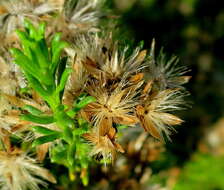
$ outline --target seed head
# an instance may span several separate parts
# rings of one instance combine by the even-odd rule
[[[8,152],[0,151],[0,186],[8,190],[23,190],[27,189],[36,190],[40,189],[38,185],[42,185],[46,186],[46,182],[43,181],[43,179],[47,180],[53,183],[55,183],[56,182],[54,177],[45,169],[36,164],[38,163],[37,162],[26,154],[21,151],[17,149],[14,150],[10,152]]]

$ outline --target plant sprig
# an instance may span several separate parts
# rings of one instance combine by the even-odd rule
[[[17,32],[22,44],[22,49],[14,48],[11,49],[11,53],[14,58],[14,62],[19,65],[30,85],[47,103],[52,111],[52,115],[46,115],[40,110],[34,107],[26,105],[22,109],[29,113],[21,115],[21,119],[35,123],[38,125],[32,126],[32,130],[42,135],[33,141],[33,147],[56,140],[60,143],[56,143],[50,150],[50,155],[51,161],[68,166],[70,174],[83,168],[87,169],[90,159],[88,156],[88,152],[89,148],[82,138],[82,135],[88,131],[88,124],[82,120],[76,117],[78,111],[90,103],[96,100],[92,97],[83,94],[78,100],[77,99],[70,110],[67,110],[65,105],[62,102],[62,95],[71,70],[70,68],[66,68],[66,57],[61,56],[63,49],[68,46],[68,43],[62,41],[59,33],[55,34],[51,42],[50,47],[48,47],[45,37],[45,23],[41,23],[37,28],[26,19],[24,23],[26,29],[23,31],[18,30]],[[51,124],[54,123],[59,127],[59,131],[51,130],[42,125]],[[88,177],[87,176],[82,176],[82,181],[86,186],[88,182]]]

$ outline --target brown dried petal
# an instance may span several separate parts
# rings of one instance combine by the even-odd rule
[[[113,128],[112,125],[112,119],[110,118],[103,118],[101,122],[99,124],[99,135],[102,136],[108,135],[110,132],[111,128]]]
[[[97,138],[96,134],[92,133],[86,133],[82,135],[86,140],[92,142],[90,143],[96,144],[98,141],[98,136]]]
[[[145,131],[149,132],[152,136],[160,140],[163,140],[162,137],[157,129],[150,119],[146,116],[142,116],[140,120],[141,120],[141,124],[140,122],[141,126],[145,129]]]
[[[123,125],[133,125],[137,123],[138,121],[138,120],[135,116],[127,115],[122,115],[120,116],[114,117],[113,120],[115,123]]]
[[[174,115],[167,113],[158,113],[160,117],[160,118],[165,124],[170,125],[179,125],[184,121],[182,120],[178,117]]]
[[[114,143],[114,145],[117,151],[122,152],[120,153],[124,153],[125,152],[123,148],[120,144],[116,143]]]
[[[43,161],[44,160],[49,149],[49,147],[51,143],[46,143],[44,144],[43,144],[39,146],[38,145],[36,152],[37,150],[37,158],[39,161]]]

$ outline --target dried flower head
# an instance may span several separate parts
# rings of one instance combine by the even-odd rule
[[[90,120],[95,125],[93,126],[97,126],[101,127],[104,123],[105,118],[106,119],[108,123],[109,126],[112,127],[112,123],[128,125],[134,125],[137,121],[137,119],[132,115],[134,110],[133,111],[133,107],[137,104],[134,102],[134,98],[136,94],[133,89],[122,89],[121,85],[116,88],[111,92],[110,92],[105,88],[100,87],[96,88],[97,84],[94,84],[94,83],[89,86],[85,87],[87,88],[87,92],[96,99],[96,102],[89,104],[84,110],[85,113],[90,116]]]
[[[155,41],[153,40],[150,53],[151,55],[151,60],[148,69],[147,76],[156,83],[158,87],[162,90],[169,88],[183,88],[183,84],[187,83],[190,79],[192,77],[184,75],[189,72],[189,69],[185,66],[179,66],[178,64],[179,60],[176,56],[172,56],[169,60],[167,57],[164,53],[162,48],[156,60],[155,58],[154,52],[155,46]]]
[[[184,75],[187,71],[185,67],[177,67],[176,63],[174,58],[169,61],[161,54],[155,63],[154,50],[154,40],[149,55],[147,55],[147,51],[137,47],[131,55],[127,55],[127,48],[121,49],[117,41],[114,43],[111,34],[100,37],[96,32],[95,34],[81,35],[76,38],[75,42],[74,49],[69,49],[68,54],[74,62],[73,64],[75,70],[72,74],[69,82],[70,86],[65,90],[70,92],[66,99],[74,99],[75,94],[81,91],[95,98],[95,102],[88,105],[81,111],[81,115],[93,124],[93,133],[89,133],[83,136],[94,144],[93,152],[94,156],[100,152],[103,157],[109,157],[113,160],[116,152],[113,143],[111,145],[111,138],[101,132],[104,128],[109,130],[120,125],[126,125],[131,126],[139,124],[154,137],[164,142],[164,135],[169,139],[174,125],[179,125],[184,121],[171,113],[174,111],[181,110],[184,103],[183,97],[187,95],[181,85],[188,81],[190,77]],[[76,75],[78,71],[82,71],[80,75]],[[74,86],[72,89],[72,83]]]
[[[76,1],[68,0],[65,4],[64,13],[67,18],[70,22],[69,28],[74,29],[78,29],[78,30],[88,27],[86,28],[90,28],[96,26],[97,23],[100,15],[100,13],[99,11],[102,6],[104,2],[104,0],[88,0]]]
[[[183,103],[183,99],[184,95],[181,92],[176,89],[168,89],[166,90],[160,91],[156,93],[149,95],[142,100],[141,104],[139,104],[136,108],[136,114],[139,119],[141,125],[145,130],[146,131],[150,132],[151,135],[160,140],[163,140],[163,132],[169,139],[170,131],[174,129],[170,126],[176,125],[179,125],[184,121],[174,115],[168,112],[173,111],[181,109],[180,105],[184,104]]]
[[[77,61],[81,61],[84,66],[88,72],[95,78],[99,80],[103,79],[105,80],[116,81],[118,82],[126,78],[130,77],[130,76],[139,72],[146,67],[145,60],[146,55],[146,51],[140,51],[140,48],[138,47],[134,50],[132,54],[128,57],[127,56],[128,47],[126,47],[121,51],[118,50],[118,43],[113,41],[112,35],[105,34],[105,36],[100,38],[97,33],[93,35],[84,36],[84,35],[80,36],[76,39],[76,43],[75,47],[74,47],[77,53]]]
[[[2,0],[0,4],[1,9],[3,9],[2,14],[0,14],[1,25],[2,25],[1,29],[7,35],[12,33],[16,29],[20,28],[23,24],[24,19],[27,18],[34,20],[32,21],[36,21],[40,20],[42,15],[46,16],[54,11],[58,9],[54,4],[46,2],[42,3],[40,1],[24,0]]]
[[[105,118],[103,125],[100,126],[102,127],[96,128],[95,128],[93,132],[84,134],[83,137],[87,140],[93,145],[93,149],[89,155],[96,156],[96,159],[100,159],[102,158],[106,160],[108,159],[112,161],[113,164],[114,160],[114,159],[116,155],[116,151],[121,152],[123,153],[124,151],[121,145],[116,142],[116,129],[113,127],[109,126]]]
[[[74,42],[74,38],[80,33],[84,34],[88,32],[99,31],[98,26],[97,26],[101,15],[102,13],[102,8],[104,4],[104,0],[66,0],[68,1],[64,1],[62,9],[60,10],[58,15],[52,19],[48,28],[48,36],[51,36],[55,31],[60,32],[62,32],[62,37],[65,39],[71,41],[69,42]],[[62,6],[62,2],[56,2],[56,4],[61,4]]]
[[[8,152],[0,151],[0,187],[6,190],[23,190],[27,189],[36,190],[40,189],[38,185],[42,185],[46,186],[46,182],[45,182],[41,179],[44,179],[54,183],[56,182],[54,177],[45,169],[37,165],[37,162],[33,159],[21,151],[21,150],[15,149],[10,152]]]

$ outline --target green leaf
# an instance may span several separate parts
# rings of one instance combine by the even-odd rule
[[[144,46],[144,40],[141,40],[138,45],[138,46],[141,50]]]
[[[120,130],[128,128],[128,125],[117,125],[117,129]]]
[[[40,69],[37,66],[37,65],[31,63],[33,62],[18,49],[16,48],[11,48],[10,51],[13,56],[15,59],[15,63],[19,65],[24,71],[30,74],[36,78],[42,77],[39,74],[39,72],[36,72]]]
[[[62,50],[69,45],[65,42],[60,42],[58,45],[57,49],[55,49],[54,53],[53,51],[52,59],[52,63],[51,70],[53,74],[56,69],[59,62],[60,55]]]
[[[44,113],[40,110],[30,105],[26,105],[22,107],[22,109],[27,111],[32,114],[38,116],[43,114]]]
[[[76,148],[76,144],[74,141],[73,144],[69,146],[68,151],[67,157],[69,165],[71,165],[71,167],[74,163],[75,159]]]
[[[21,115],[20,118],[22,120],[30,121],[34,123],[43,124],[50,124],[54,122],[54,118],[51,116],[38,116],[30,114],[23,114],[25,115]]]
[[[43,144],[54,141],[55,140],[59,138],[60,138],[60,134],[50,134],[52,135],[48,135],[40,137],[33,141],[35,142],[32,143],[32,147],[33,147]]]
[[[44,37],[45,34],[46,24],[45,22],[41,22],[39,25],[38,30],[39,35],[43,37]]]
[[[66,112],[66,113],[69,117],[74,118],[77,113],[77,109],[76,111],[74,108]]]
[[[52,162],[56,162],[67,166],[68,165],[67,162],[67,153],[68,145],[66,144],[58,144],[56,145],[50,149],[50,158]]]
[[[39,59],[37,60],[38,62],[41,70],[42,69],[44,71],[48,68],[49,64],[48,56],[46,51],[46,47],[44,47],[45,45],[43,41],[41,42],[39,41],[38,43],[37,41],[34,48],[32,48],[35,54],[35,56]],[[40,44],[41,43],[43,44]]]
[[[61,36],[61,34],[60,33],[56,33],[53,37],[52,42],[51,40],[51,45],[52,53],[55,51],[60,42]]]
[[[64,126],[63,137],[64,140],[70,144],[74,143],[73,142],[73,136],[71,128],[67,127],[69,126]]]
[[[79,110],[83,108],[90,103],[94,102],[97,100],[95,98],[91,96],[86,96],[88,97],[85,97],[79,102],[74,105],[76,110],[77,108]]]
[[[70,110],[66,112],[71,118],[75,117],[75,116],[77,113],[79,111],[83,108],[90,103],[95,102],[96,100],[95,98],[91,96],[86,96],[85,98],[85,94],[84,96],[79,97],[79,101],[77,101],[72,105],[75,107]]]
[[[30,90],[30,88],[28,87],[23,87],[25,88],[20,88],[19,91],[20,94],[28,93]]]
[[[66,68],[67,58],[68,57],[65,57],[61,59],[59,65],[58,64],[57,75],[56,73],[57,77],[57,85],[58,87],[61,81],[62,77],[62,76]],[[64,93],[64,89],[62,90],[58,93],[59,95],[59,99],[62,100],[63,94]]]
[[[69,58],[65,57],[61,59],[57,70],[57,84],[58,86],[61,80],[62,75],[64,72],[66,68],[67,59]]]
[[[30,39],[27,33],[25,32],[21,32],[23,31],[16,30],[16,32],[22,42],[24,51],[26,55],[30,58],[31,58],[30,49],[29,47],[33,46],[33,42],[31,41],[30,40]]]
[[[30,83],[32,88],[35,90],[47,101],[49,96],[50,96],[52,92],[47,89],[44,89],[40,82],[41,81],[39,81],[31,75],[29,73],[25,73],[26,77]]]
[[[58,110],[54,112],[55,117],[56,119],[56,123],[57,121],[58,125],[62,127],[64,131],[66,128],[70,128],[69,130],[73,128],[74,123],[72,119],[66,114],[64,110],[64,106],[60,105],[62,106],[60,106],[56,109]]]
[[[81,179],[84,186],[88,186],[89,180],[89,179],[88,175],[86,175],[81,178]]]
[[[72,70],[67,68],[68,69],[65,69],[63,73],[61,78],[60,83],[57,87],[56,90],[56,94],[60,95],[59,94],[60,92],[64,90],[66,83],[70,73],[72,72]]]
[[[80,136],[87,132],[86,129],[79,128],[75,128],[77,129],[73,130],[73,135],[76,136]]]
[[[33,131],[44,135],[56,134],[60,134],[60,132],[58,131],[52,130],[45,127],[39,126],[31,126]]]
[[[27,18],[26,20],[25,18],[24,23],[25,28],[29,35],[32,39],[36,39],[38,35],[37,30],[33,25]]]
[[[61,35],[60,33],[56,33],[51,43],[51,47],[52,63],[50,67],[50,71],[53,73],[55,73],[55,71],[59,63],[59,60],[61,52],[64,48],[68,46],[68,43],[64,42],[65,41],[60,41],[60,37]]]
[[[44,22],[41,22],[38,27],[37,29],[27,18],[26,20],[25,18],[24,23],[25,28],[31,39],[33,39],[37,41],[39,41],[39,40],[44,38],[45,31],[46,25]]]
[[[46,41],[44,40],[46,39],[41,39],[39,42],[40,49],[42,50],[42,53],[45,57],[47,64],[48,69],[50,65],[49,54],[49,53]]]

